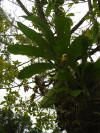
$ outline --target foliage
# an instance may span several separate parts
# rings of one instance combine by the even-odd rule
[[[33,7],[33,14],[31,15],[21,16],[26,20],[30,21],[34,27],[34,29],[28,26],[21,22],[17,22],[17,26],[24,35],[17,38],[15,33],[14,35],[18,42],[9,44],[8,48],[7,50],[11,53],[17,55],[24,55],[32,59],[30,63],[18,72],[17,65],[18,67],[18,62],[8,63],[1,56],[1,63],[0,67],[1,71],[1,77],[0,84],[2,85],[10,86],[9,92],[2,103],[6,108],[7,106],[11,109],[14,109],[18,112],[22,113],[24,109],[24,113],[28,115],[28,113],[35,118],[36,122],[35,124],[36,130],[40,129],[41,131],[45,130],[54,129],[53,133],[54,132],[59,132],[65,130],[69,133],[94,133],[96,128],[96,132],[99,133],[100,131],[100,95],[100,59],[93,61],[92,57],[95,53],[100,51],[100,47],[99,22],[95,19],[99,14],[98,7],[98,3],[94,1],[93,4],[92,9],[89,8],[90,11],[85,18],[81,20],[75,27],[73,22],[72,17],[75,14],[71,12],[67,14],[64,8],[64,4],[68,4],[68,8],[80,3],[81,1],[72,0],[71,3],[67,3],[67,1],[61,0],[48,1],[48,0],[41,1],[39,0],[35,0],[35,7]],[[31,94],[30,99],[24,102],[20,96],[16,91],[12,91],[11,86],[16,76],[20,79],[20,83],[17,87],[23,86],[25,93],[31,89],[32,90]],[[92,23],[91,27],[86,29],[84,28],[80,34],[76,36],[75,33],[82,24],[87,19]],[[29,78],[35,83],[34,87],[29,84]],[[56,116],[52,111],[56,110]],[[16,103],[18,99],[20,103]],[[33,128],[31,132],[35,132]],[[40,99],[37,102],[37,97]],[[28,40],[26,44],[26,40]],[[27,124],[30,125],[30,123]]]
[[[16,64],[17,63],[13,62],[13,65],[8,62],[4,60],[2,56],[0,56],[0,86],[1,90],[4,86],[4,89],[7,85],[8,86],[13,82],[14,82],[15,77],[17,77],[18,73],[18,68],[17,70]]]
[[[28,133],[32,133],[30,132],[34,129],[35,131],[34,127],[32,130],[32,126],[31,128],[32,124],[30,118],[28,115],[29,114],[23,114],[13,113],[12,110],[8,109],[4,109],[4,108],[0,110],[0,131],[3,133],[12,133],[10,132],[17,133],[15,132],[24,133],[26,130],[27,132]]]
[[[0,33],[5,32],[9,29],[11,25],[10,24],[9,20],[7,16],[3,10],[4,9],[0,8],[0,13],[3,15],[0,15]]]

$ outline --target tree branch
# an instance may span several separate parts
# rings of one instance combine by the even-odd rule
[[[95,16],[93,14],[93,9],[92,5],[91,0],[88,0],[89,14],[90,12],[91,19],[93,23],[95,20]]]
[[[20,0],[16,0],[19,5],[24,12],[29,16],[32,16],[33,14],[27,10],[23,4]]]
[[[27,83],[22,83],[24,84],[21,84],[9,87],[0,88],[1,90],[4,89],[10,89],[8,88],[12,89],[15,89],[16,87],[20,87],[26,84]],[[35,83],[34,82],[33,80],[32,82],[28,82],[27,84]]]
[[[89,55],[92,55],[98,51],[100,51],[100,46],[99,44],[96,48],[89,52]]]
[[[84,17],[71,29],[71,33],[75,32],[81,25],[85,20],[85,19],[89,14],[89,10]]]
[[[88,0],[88,5],[90,13],[91,12],[93,7],[92,8],[91,0]]]
[[[39,15],[40,19],[44,21],[48,24],[44,13],[43,11],[43,7],[40,1],[41,0],[35,0],[35,4],[37,9],[38,17]]]

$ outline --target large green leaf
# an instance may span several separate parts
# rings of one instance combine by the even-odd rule
[[[68,55],[70,60],[73,59],[71,60],[76,60],[77,58],[81,58],[81,59],[85,57],[86,58],[89,46],[91,46],[91,41],[88,37],[84,35],[81,35],[75,39],[71,44],[68,51]]]
[[[43,39],[41,34],[38,33],[32,29],[26,26],[20,22],[17,22],[18,26],[23,33],[30,39],[34,42],[41,48],[44,49],[42,48],[47,49],[48,47],[48,43]]]
[[[100,68],[100,57],[94,64],[95,68]]]
[[[66,45],[69,45],[70,43],[70,38],[71,34],[70,30],[72,22],[72,20],[68,17],[64,17],[66,16],[62,13],[61,15],[55,15],[55,19],[54,20],[55,24],[55,28],[58,35],[58,38],[62,40]]]
[[[54,37],[53,33],[50,28],[49,25],[38,17],[36,16],[23,16],[24,18],[33,22],[40,30],[41,32],[42,30],[42,32],[45,36],[48,41],[51,42],[51,43],[52,46],[53,44],[52,43],[55,43],[54,42]]]
[[[41,49],[41,51],[45,51],[48,55],[54,57],[55,56],[52,49],[50,45],[51,44],[47,42],[42,36],[42,35],[29,28],[23,24],[19,22],[18,21],[18,26],[23,33],[30,39],[38,45]]]
[[[51,15],[50,14],[52,9],[52,3],[50,1],[46,9],[45,13],[47,17]]]
[[[68,49],[67,54],[68,54],[67,57],[68,55],[67,62],[71,67],[72,69],[78,73],[79,73],[79,71],[77,65],[77,60],[81,59],[82,61],[82,71],[84,71],[84,68],[87,61],[88,56],[88,52],[91,46],[92,46],[92,42],[91,41],[88,37],[84,35],[81,35],[75,39],[71,44]]]
[[[85,66],[84,77],[84,81],[85,79],[88,83],[90,80],[94,82],[95,80],[100,79],[100,60],[99,58],[96,62],[92,63],[87,63],[86,68]]]
[[[73,90],[69,93],[74,97],[75,97],[79,96],[82,91],[83,90]]]
[[[81,36],[80,36],[76,38],[71,44],[69,48],[68,54],[70,57],[74,57],[75,59],[80,56],[81,56],[82,50],[82,41]]]
[[[95,19],[94,24],[92,28],[93,32],[92,31],[92,36],[94,41],[97,41],[99,33],[99,24]]]
[[[52,69],[54,67],[49,63],[37,63],[33,64],[22,69],[19,73],[18,78],[20,79],[29,78],[34,75],[36,74],[40,74],[40,73],[44,72],[49,69]]]
[[[35,47],[30,45],[21,45],[18,44],[14,45],[9,45],[8,47],[8,51],[11,52],[11,53],[17,55],[15,54],[19,54],[29,56],[42,57],[47,57],[46,53],[42,51],[39,47]],[[48,58],[49,58],[49,57],[48,56]]]
[[[63,55],[61,54],[66,53],[67,49],[67,48],[70,44],[70,40],[71,34],[70,30],[72,21],[71,20],[69,17],[65,17],[65,16],[63,13],[59,15],[55,15],[54,21],[55,25],[55,29],[57,34],[56,47],[56,53],[57,51],[58,55],[60,54]]]

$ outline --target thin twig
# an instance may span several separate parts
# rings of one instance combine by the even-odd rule
[[[23,63],[18,65],[18,67],[19,67],[26,64],[27,63],[28,63],[36,59],[34,58],[33,60],[33,58]]]
[[[93,14],[93,7],[91,1],[92,0],[88,0],[89,14],[90,12],[91,19],[94,24],[95,18],[95,16]]]
[[[20,6],[18,4],[10,0],[7,0],[13,4],[15,4],[16,6]]]
[[[24,12],[29,16],[30,16],[34,15],[26,9],[26,8],[20,0],[16,0],[19,5]]]
[[[44,13],[42,3],[41,4],[40,0],[35,0],[35,7],[36,5],[38,15],[42,21],[43,19],[44,23],[45,21],[47,25],[48,24]]]
[[[92,55],[98,51],[100,51],[100,43],[96,48],[89,52],[89,55]]]
[[[71,29],[71,33],[75,32],[82,24],[85,20],[88,15],[89,15],[89,10],[84,17]]]
[[[12,34],[13,35],[9,34],[7,34],[3,35],[5,34],[2,35],[1,33],[0,37],[3,36],[1,37],[10,36],[15,36]],[[23,35],[22,33],[21,35]]]
[[[100,50],[100,45],[98,44],[97,43],[98,46],[94,49],[92,51],[88,52],[89,57],[97,52],[99,52]],[[77,60],[81,59],[80,55],[77,59]]]
[[[2,88],[0,89],[9,89],[10,87],[10,89],[23,86],[24,85],[26,85],[26,83],[23,84],[20,84],[15,86]],[[35,83],[33,81],[32,82],[28,82],[27,84]]]

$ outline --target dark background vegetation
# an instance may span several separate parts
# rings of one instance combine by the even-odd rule
[[[18,0],[14,1],[11,1],[23,10],[25,15],[20,17],[29,22],[31,26],[27,26],[27,24],[19,21],[14,18],[9,14],[2,8],[0,8],[0,89],[6,90],[6,94],[3,99],[1,103],[0,116],[0,131],[3,133],[40,133],[45,132],[60,133],[64,130],[70,133],[100,133],[100,60],[99,56],[100,52],[100,25],[99,20],[100,14],[99,1],[93,0],[94,1],[88,0],[69,0],[71,1],[63,0],[39,0],[29,1],[32,5],[32,9],[30,12],[26,7],[25,2]],[[88,11],[75,25],[72,18],[76,13],[71,12],[71,8],[80,4],[81,3],[86,3],[88,6]],[[11,57],[13,55],[23,55],[27,57],[28,61],[22,63],[17,60],[13,61]],[[19,92],[23,88],[25,94],[31,90],[31,94],[28,99],[23,99]],[[88,22],[87,26],[82,28],[84,22]],[[98,53],[98,57],[94,60],[93,56]],[[19,66],[21,69],[20,71]]]

